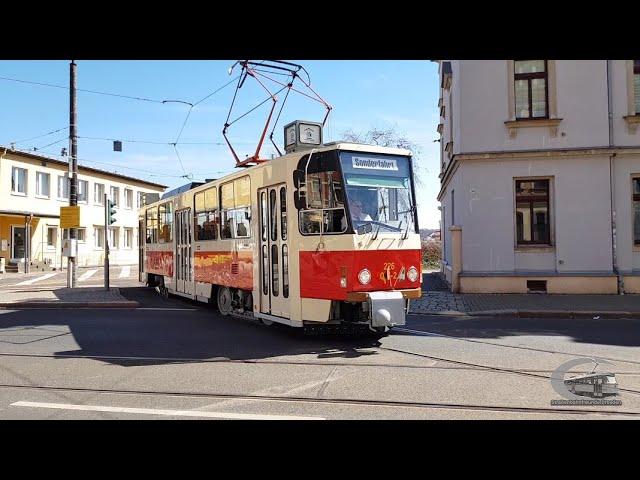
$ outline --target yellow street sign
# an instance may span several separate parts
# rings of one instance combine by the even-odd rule
[[[80,206],[60,206],[60,228],[76,228],[80,227]]]

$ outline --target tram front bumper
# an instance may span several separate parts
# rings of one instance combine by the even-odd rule
[[[405,325],[405,321],[407,302],[402,292],[398,291],[380,291],[376,292],[367,292],[367,302],[369,307],[371,327],[391,327],[395,325]]]

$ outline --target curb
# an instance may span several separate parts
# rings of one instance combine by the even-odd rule
[[[446,311],[432,312],[410,312],[411,315],[427,315],[453,317],[466,316],[464,317],[482,316],[505,317],[528,318],[567,318],[572,319],[576,318],[593,319],[598,316],[600,319],[609,318],[621,318],[640,319],[640,311],[636,312],[620,311],[579,311],[557,310],[522,310],[504,309],[502,310],[468,311],[466,312]]]
[[[136,301],[120,301],[118,302],[26,302],[0,303],[0,309],[57,309],[80,308],[111,308],[109,309],[126,308],[130,309],[140,307],[140,303]]]

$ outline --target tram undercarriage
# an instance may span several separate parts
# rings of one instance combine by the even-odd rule
[[[214,304],[220,313],[225,316],[229,315],[249,319],[256,319],[266,326],[270,326],[275,323],[287,325],[296,328],[302,328],[305,334],[310,335],[337,334],[361,334],[379,336],[385,336],[393,325],[404,325],[409,305],[409,300],[403,297],[402,292],[372,292],[366,295],[366,301],[359,302],[341,301],[332,300],[327,322],[309,321],[296,322],[288,319],[253,311],[253,296],[251,292],[239,289],[222,286],[212,286],[211,296],[206,303]],[[163,298],[167,298],[171,294],[202,301],[202,298],[178,292],[165,286],[163,276],[147,274],[147,285],[154,288]]]

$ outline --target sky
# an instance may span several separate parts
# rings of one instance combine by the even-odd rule
[[[173,188],[194,180],[216,178],[234,171],[235,162],[221,135],[235,89],[235,82],[196,105],[187,117],[190,106],[179,102],[161,103],[165,99],[195,103],[229,82],[240,72],[238,67],[229,75],[228,70],[235,61],[101,61],[78,60],[77,65],[77,88],[142,98],[147,100],[138,100],[79,91],[77,95],[78,129],[78,163],[151,181]],[[289,60],[303,65],[310,74],[311,85],[333,108],[324,130],[324,142],[339,140],[345,131],[364,132],[372,128],[393,128],[419,146],[420,151],[414,158],[422,184],[416,189],[420,228],[439,228],[440,217],[436,198],[439,188],[439,146],[436,128],[439,121],[437,64],[430,61],[403,61]],[[35,147],[41,153],[60,159],[61,148],[68,148],[69,89],[15,82],[7,78],[69,87],[69,61],[31,61],[0,61],[0,145],[7,146],[16,141],[16,149],[31,150]],[[240,158],[253,154],[270,107],[269,102],[229,127],[228,135]],[[273,136],[282,151],[283,126],[293,120],[321,121],[325,112],[323,105],[291,92]],[[248,82],[240,90],[230,119],[236,118],[267,97],[256,81]],[[123,142],[123,152],[114,152],[112,141],[102,139],[117,139]],[[262,154],[268,158],[276,151],[267,140]],[[179,139],[176,149],[169,144]]]

